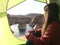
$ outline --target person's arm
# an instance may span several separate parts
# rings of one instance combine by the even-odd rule
[[[35,35],[30,34],[27,36],[26,37],[27,39],[36,45],[50,45],[53,40],[54,32],[54,31],[56,27],[57,26],[53,24],[53,25],[48,26],[47,30],[43,36],[39,37],[33,36]]]

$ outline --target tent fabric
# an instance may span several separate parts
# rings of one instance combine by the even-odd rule
[[[6,15],[7,10],[11,8],[24,1],[25,0],[0,0],[0,45],[16,45],[25,44],[26,42],[27,41],[20,40],[16,38],[13,36],[11,31],[10,30],[8,22],[7,13]]]
[[[25,1],[26,0],[9,0],[8,3],[7,9],[9,9]]]
[[[45,3],[48,1],[46,0],[35,0],[37,1]]]
[[[6,12],[6,8],[7,2],[9,0],[0,0],[0,14],[2,12]]]

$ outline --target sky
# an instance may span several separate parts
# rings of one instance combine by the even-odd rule
[[[25,0],[25,1],[14,7],[8,10],[7,11],[8,14],[13,15],[25,15],[31,13],[32,13],[44,14],[44,6],[47,4],[36,1],[32,0]]]

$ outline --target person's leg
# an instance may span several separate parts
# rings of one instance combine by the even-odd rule
[[[27,41],[25,45],[34,45],[32,42],[28,41]]]

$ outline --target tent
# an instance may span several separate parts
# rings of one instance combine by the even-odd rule
[[[6,11],[9,9],[10,9],[19,4],[25,1],[26,0],[0,0],[0,45],[16,45],[25,44],[26,42],[27,41],[20,40],[14,37],[11,32],[9,27],[7,15]],[[38,1],[46,3],[46,0],[35,0]]]

